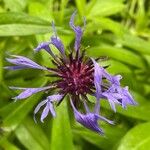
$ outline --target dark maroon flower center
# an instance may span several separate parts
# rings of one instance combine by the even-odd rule
[[[73,95],[85,95],[88,93],[92,93],[92,89],[94,88],[94,81],[93,75],[94,71],[93,66],[90,59],[87,61],[83,61],[83,56],[79,58],[75,57],[74,59],[71,53],[70,56],[68,60],[66,61],[61,61],[63,62],[59,65],[57,65],[57,72],[59,75],[60,79],[56,81],[57,87],[60,88],[61,92],[64,93],[69,93]]]

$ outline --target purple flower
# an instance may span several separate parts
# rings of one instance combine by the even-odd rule
[[[14,97],[15,100],[19,100],[27,98],[39,92],[46,91],[57,91],[57,94],[53,94],[42,101],[38,104],[34,111],[34,117],[40,109],[44,106],[41,116],[41,121],[42,123],[49,113],[54,117],[56,116],[54,107],[57,106],[63,101],[64,97],[69,96],[71,105],[73,110],[76,121],[78,122],[87,128],[100,134],[103,134],[103,130],[99,126],[98,121],[104,121],[113,124],[113,122],[100,115],[100,103],[102,98],[107,100],[114,111],[116,111],[115,104],[120,104],[124,109],[128,105],[126,104],[135,105],[136,103],[133,98],[129,92],[127,87],[123,88],[121,86],[120,81],[122,77],[119,75],[115,76],[111,75],[92,58],[85,56],[84,52],[80,52],[80,46],[81,38],[83,34],[83,30],[81,27],[73,25],[76,12],[71,16],[70,22],[70,26],[75,33],[75,43],[74,48],[68,55],[65,51],[64,45],[61,40],[58,36],[53,22],[53,25],[52,23],[54,34],[50,39],[50,41],[40,43],[34,50],[38,52],[43,49],[51,55],[53,59],[54,68],[44,67],[29,59],[25,57],[21,56],[12,55],[13,58],[8,58],[6,59],[8,62],[13,64],[13,66],[8,66],[4,68],[11,70],[26,69],[30,68],[43,70],[48,72],[51,78],[55,77],[51,83],[51,84],[44,87],[36,88],[9,87],[14,90],[23,90],[18,96]],[[95,103],[94,110],[90,111],[88,105],[87,107],[87,102],[89,102],[87,95],[95,96]],[[57,48],[61,55],[57,56],[53,53],[53,49],[49,46],[53,45]],[[83,105],[85,109],[85,113],[80,113],[79,108]],[[85,20],[84,25],[85,27]]]

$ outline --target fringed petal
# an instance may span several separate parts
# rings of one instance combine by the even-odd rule
[[[41,122],[44,122],[44,120],[47,116],[49,112],[50,107],[49,109],[49,103],[47,102],[46,106],[43,111],[41,115],[41,120],[40,118]],[[52,104],[51,103],[51,105],[52,105]]]
[[[73,109],[76,121],[78,122],[87,128],[98,133],[102,135],[104,134],[103,130],[99,127],[98,122],[98,120],[102,120],[112,124],[112,121],[109,120],[95,113],[89,112],[85,114],[81,114],[75,107],[71,99],[70,101],[71,105]],[[87,105],[85,106],[87,107]],[[85,109],[87,110],[87,108]]]
[[[126,108],[126,105],[130,104],[131,105],[137,105],[137,102],[135,102],[131,94],[129,93],[127,85],[125,88],[119,88],[118,91],[119,95],[120,94],[122,98],[121,99],[121,103],[123,108]]]
[[[101,87],[102,83],[102,79],[103,75],[102,77],[103,73],[103,70],[99,65],[94,59],[92,59],[94,66],[94,84],[96,89],[96,93],[95,93],[97,100],[99,100],[101,96],[102,91]]]
[[[59,51],[62,55],[63,56],[65,56],[65,52],[63,43],[62,42],[58,36],[54,37],[56,36],[52,36],[51,39],[51,44],[53,44]]]
[[[70,26],[74,31],[76,35],[75,43],[74,47],[76,51],[78,51],[80,47],[81,38],[83,34],[83,29],[82,31],[81,27],[77,26],[74,25],[74,21],[76,13],[77,12],[74,12],[71,17],[70,21],[69,25],[70,23]],[[85,24],[85,23],[84,22],[84,24]]]
[[[47,68],[42,66],[41,66],[28,58],[22,56],[12,55],[11,56],[16,58],[6,58],[6,60],[10,63],[15,64],[13,65],[17,65],[17,67],[11,66],[13,67],[9,66],[5,68],[7,69],[12,69],[10,70],[14,69],[14,70],[18,69],[31,68],[43,70],[47,70]]]
[[[60,52],[64,57],[65,55],[65,51],[64,46],[62,42],[58,36],[57,35],[56,29],[54,23],[55,22],[52,22],[52,26],[54,34],[55,35],[51,37],[51,44],[53,44]]]
[[[41,120],[40,118],[41,122],[44,122],[44,119],[47,117],[48,113],[52,113],[51,114],[54,118],[56,115],[53,104],[53,102],[58,102],[62,99],[64,95],[58,94],[55,95],[52,95],[47,97],[46,100],[43,101],[38,104],[34,111],[34,119],[36,123],[36,121],[35,116],[38,111],[39,111],[42,106],[46,104],[45,109],[44,107],[43,111],[41,115]]]
[[[48,87],[34,88],[26,88],[14,87],[10,87],[11,89],[18,90],[16,89],[21,90],[23,90],[23,92],[22,92],[17,96],[12,99],[15,99],[15,101],[20,99],[24,99],[30,96],[31,96],[36,93],[47,90],[51,88],[51,86],[46,86]]]
[[[27,69],[29,67],[23,66],[8,66],[4,67],[4,69],[11,70],[16,70]]]
[[[54,54],[50,48],[50,46],[48,46],[52,43],[50,42],[43,42],[39,44],[34,50],[37,52],[43,49],[47,51],[54,59],[56,58]]]
[[[36,123],[36,119],[35,116],[42,106],[46,104],[48,100],[47,99],[45,100],[40,102],[36,107],[34,111],[34,120]]]

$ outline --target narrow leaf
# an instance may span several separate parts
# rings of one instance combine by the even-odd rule
[[[88,16],[87,17],[87,18],[91,18],[97,16],[107,16],[112,15],[121,11],[124,9],[124,6],[122,2],[117,0],[107,0],[99,2],[98,0],[97,1],[93,7],[92,8]]]
[[[20,125],[19,126],[16,130],[15,133],[20,142],[28,149],[44,150],[49,149],[49,144],[48,140],[46,136],[42,130],[39,126],[39,124],[34,123],[34,121],[28,118]]]
[[[105,149],[106,149],[106,150],[110,148],[110,147],[113,148],[115,142],[116,144],[118,140],[118,139],[122,138],[122,135],[123,137],[127,129],[122,127],[117,127],[113,128],[112,125],[103,125],[102,127],[105,131],[105,133],[106,137],[102,136],[101,136],[98,134],[86,129],[82,127],[76,127],[73,131],[74,134],[77,135],[81,136],[82,138],[91,143],[95,145],[100,148]]]
[[[144,123],[136,126],[127,133],[121,141],[121,142],[117,150],[144,150],[149,149],[150,145],[150,122],[146,123]]]
[[[126,49],[116,47],[105,45],[104,46],[92,47],[92,48],[88,50],[88,53],[93,56],[107,56],[111,58],[115,59],[128,64],[134,66],[138,68],[140,67],[141,68],[145,67],[143,62],[141,58],[137,55],[132,52],[131,52]],[[122,59],[123,58],[125,59]]]
[[[52,127],[51,140],[51,150],[56,150],[60,149],[69,150],[73,150],[73,142],[71,130],[70,125],[69,118],[68,114],[67,105],[65,101],[64,100],[58,108],[57,106],[58,110],[57,108],[57,114],[56,118],[54,118]]]

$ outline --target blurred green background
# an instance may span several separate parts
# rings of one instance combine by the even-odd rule
[[[150,150],[150,60],[150,0],[60,0],[0,0],[0,150]],[[44,98],[42,92],[25,100],[14,103],[11,98],[19,93],[11,90],[7,86],[32,87],[44,86],[51,79],[44,76],[44,72],[30,69],[18,71],[7,71],[2,68],[7,65],[5,59],[10,54],[22,55],[30,58],[42,65],[51,66],[50,56],[43,51],[37,54],[32,51],[37,46],[39,42],[48,41],[52,34],[51,21],[54,20],[57,27],[58,34],[64,43],[67,51],[73,47],[74,38],[74,34],[70,28],[68,23],[71,15],[75,10],[79,11],[76,17],[76,24],[83,25],[82,16],[86,17],[87,23],[82,42],[82,47],[88,47],[86,51],[87,55],[93,57],[108,56],[109,60],[106,63],[111,66],[107,69],[113,74],[119,74],[123,75],[122,86],[128,85],[130,90],[138,104],[136,107],[130,106],[124,111],[119,105],[116,113],[112,112],[109,105],[103,101],[101,108],[102,115],[110,119],[115,121],[115,125],[108,125],[102,122],[100,123],[105,132],[105,138],[83,127],[74,121],[72,110],[67,105],[67,98],[60,106],[56,108],[57,116],[54,120],[50,115],[45,121],[44,124],[39,122],[36,125],[33,120],[33,111],[37,103]],[[40,113],[37,116],[39,121]]]

